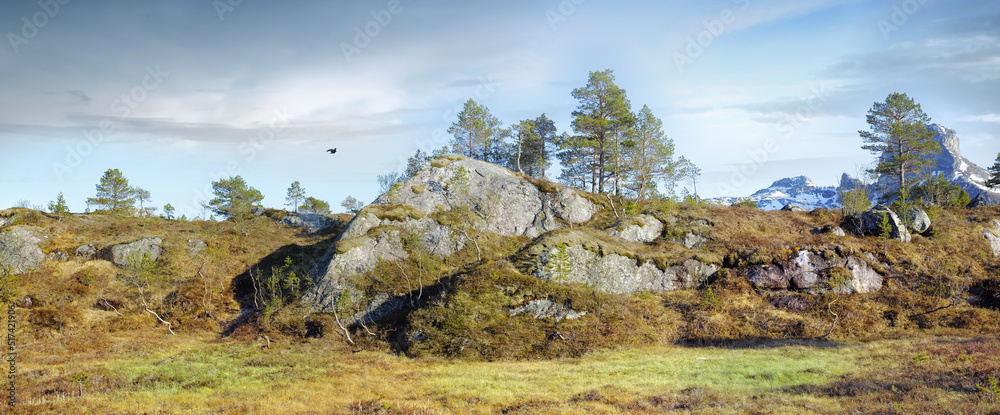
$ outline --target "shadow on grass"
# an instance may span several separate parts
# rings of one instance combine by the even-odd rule
[[[807,338],[785,339],[755,338],[747,339],[688,339],[682,340],[676,343],[678,346],[691,348],[712,347],[731,349],[768,349],[792,346],[796,346],[816,348],[835,348],[844,346],[846,344],[823,339]]]

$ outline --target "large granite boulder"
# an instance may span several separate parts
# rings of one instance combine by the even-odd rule
[[[930,230],[931,226],[931,221],[926,212],[918,208],[912,208],[907,215],[907,226],[908,230],[915,234],[923,234]]]
[[[661,235],[664,226],[661,222],[651,215],[642,214],[632,217],[626,218],[613,228],[608,230],[610,235],[618,237],[634,242],[648,243],[654,240]]]
[[[911,235],[901,219],[890,209],[883,205],[877,205],[867,211],[860,214],[847,217],[844,224],[844,229],[856,235],[883,236],[884,230],[882,229],[883,217],[887,218],[888,232],[888,237],[894,239],[904,242],[911,242]]]
[[[318,214],[307,214],[291,214],[282,218],[282,223],[288,226],[306,228],[308,233],[315,233],[321,230],[332,227],[337,222],[332,218]]]
[[[983,231],[982,234],[993,253],[994,257],[1000,257],[1000,221],[996,220],[992,220],[991,226],[986,227]]]
[[[43,259],[45,259],[45,255],[39,245],[41,240],[33,235],[30,231],[22,228],[15,228],[0,233],[0,266],[0,270],[14,274],[22,274],[36,268]]]
[[[813,293],[832,291],[842,293],[867,293],[876,291],[882,287],[883,278],[865,260],[858,257],[834,258],[829,260],[802,249],[794,259],[770,264],[749,266],[746,271],[747,276],[752,285],[759,289],[772,290],[797,290]],[[847,273],[841,285],[831,281],[831,276],[835,276],[838,271]]]
[[[430,167],[395,185],[356,215],[311,272],[314,284],[302,299],[313,311],[330,312],[342,294],[352,292],[353,288],[347,282],[347,277],[372,269],[379,261],[392,261],[408,258],[402,242],[404,234],[413,237],[407,240],[408,249],[420,249],[439,257],[446,257],[466,246],[470,230],[507,236],[536,237],[544,232],[588,221],[601,207],[576,190],[567,187],[532,179],[492,164],[456,155],[449,155],[432,160]],[[367,302],[371,299],[357,297],[362,293],[353,292],[351,303]]]
[[[135,241],[112,246],[111,251],[111,255],[112,263],[121,268],[128,269],[133,269],[138,261],[142,261],[147,260],[151,262],[155,262],[163,252],[162,243],[162,239],[158,237],[150,237]]]

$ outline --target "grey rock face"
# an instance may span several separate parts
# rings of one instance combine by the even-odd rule
[[[39,245],[41,240],[33,235],[30,231],[20,228],[16,228],[0,233],[0,265],[4,270],[13,274],[22,274],[33,269],[37,268],[38,264],[46,257]]]
[[[883,205],[877,205],[868,211],[861,214],[859,216],[849,217],[844,225],[846,230],[856,235],[869,235],[880,236],[883,232],[881,225],[884,216],[888,216],[889,234],[889,238],[907,242],[911,242],[911,235],[898,216],[887,207]]]
[[[984,238],[985,238],[993,253],[994,257],[1000,257],[1000,221],[994,220],[992,223],[992,230],[988,227],[984,229],[982,234]]]
[[[289,226],[307,228],[307,233],[315,233],[321,230],[331,227],[335,224],[335,220],[327,216],[316,214],[299,214],[297,215],[290,215],[286,216],[282,219],[282,223]]]
[[[1000,199],[1000,198],[993,198],[989,196],[987,192],[979,192],[970,202],[966,207],[973,208],[983,206],[987,206],[997,204],[997,199]]]
[[[97,254],[97,250],[93,245],[89,244],[85,244],[78,247],[75,251],[75,255],[80,258],[87,260],[91,259]]]
[[[46,259],[52,261],[64,262],[69,260],[69,254],[62,252],[52,252],[46,255]]]
[[[187,251],[188,255],[196,256],[204,252],[207,248],[207,244],[203,240],[192,238],[187,240],[187,246],[189,247]]]
[[[569,282],[584,283],[598,290],[610,293],[627,294],[639,293],[644,291],[659,292],[695,287],[718,270],[718,266],[713,264],[704,264],[691,258],[680,265],[667,267],[664,271],[660,269],[651,261],[646,261],[640,264],[634,259],[617,254],[599,255],[578,245],[566,246],[563,253],[556,246],[543,253],[537,258],[539,266],[535,273],[536,277],[548,279],[558,282]]]
[[[150,238],[144,238],[133,242],[115,245],[111,249],[113,263],[120,268],[131,269],[137,261],[145,259],[155,262],[163,252],[162,243],[162,239],[158,237],[152,237]]]
[[[257,206],[252,208],[251,209],[251,214],[254,216],[261,216],[265,214],[267,209],[261,206]]]
[[[916,234],[922,234],[930,230],[931,225],[931,221],[927,213],[922,210],[917,208],[912,208],[908,214],[908,219],[912,222],[908,227],[909,230]]]
[[[507,309],[511,316],[527,313],[531,314],[536,319],[540,319],[551,318],[558,322],[565,319],[576,319],[585,315],[587,311],[579,312],[574,310],[567,304],[560,304],[547,299],[534,300],[525,305],[515,308]]]
[[[608,230],[610,235],[618,237],[634,242],[648,243],[656,239],[662,233],[664,225],[661,222],[651,215],[642,214],[634,217],[627,218],[618,226],[622,229],[614,228]]]
[[[588,221],[600,207],[570,188],[558,185],[544,191],[522,176],[496,165],[460,156],[451,155],[432,160],[431,167],[396,185],[353,218],[336,242],[312,271],[314,285],[302,298],[313,310],[329,312],[341,292],[352,289],[345,281],[347,276],[368,270],[379,260],[397,260],[409,257],[401,244],[399,231],[384,231],[395,226],[419,237],[419,248],[439,257],[448,256],[467,245],[467,234],[460,228],[467,227],[483,232],[506,236],[535,236],[560,227],[557,218],[574,224]]]
[[[679,242],[689,249],[702,246],[708,239],[702,236],[694,234],[695,233],[687,232],[682,240]]]
[[[791,204],[785,204],[781,209],[782,211],[797,212],[803,212],[806,210],[805,209],[797,205]]]
[[[813,293],[829,291],[844,293],[867,293],[876,291],[881,288],[883,279],[881,275],[876,272],[863,260],[854,256],[832,260],[827,260],[808,251],[799,251],[798,256],[793,260],[780,262],[775,264],[755,265],[747,268],[747,276],[752,285],[760,289],[775,290],[799,290]],[[828,279],[823,271],[832,267],[842,267],[850,273],[850,278],[843,287],[828,287],[826,283]]]

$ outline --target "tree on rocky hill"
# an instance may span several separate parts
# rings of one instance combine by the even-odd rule
[[[235,176],[228,179],[221,179],[212,183],[213,190],[215,197],[204,206],[209,209],[215,214],[224,216],[228,219],[245,219],[251,215],[251,209],[262,201],[263,197],[260,191],[249,186],[241,176]]]
[[[349,195],[342,201],[341,206],[344,207],[347,212],[354,215],[358,214],[365,205],[352,196]]]
[[[70,212],[65,199],[62,192],[60,192],[56,200],[51,202],[48,206],[50,212],[60,217],[68,216]]]
[[[164,213],[164,217],[169,220],[170,220],[174,219],[174,215],[175,209],[172,205],[168,203],[163,207]]]
[[[625,186],[634,196],[638,200],[644,199],[648,191],[656,187],[658,181],[665,184],[668,194],[673,194],[676,182],[682,180],[690,173],[689,169],[693,166],[685,157],[675,158],[675,149],[673,140],[666,136],[662,129],[662,121],[653,115],[649,107],[644,105],[637,117],[637,121],[628,141],[626,159],[628,181]]]
[[[511,135],[509,130],[501,127],[502,123],[499,119],[490,113],[489,109],[470,98],[464,105],[463,110],[457,114],[457,119],[448,130],[454,137],[452,148],[455,153],[493,163],[501,162],[500,152],[504,137]]]
[[[97,192],[96,197],[87,199],[87,204],[96,206],[105,210],[114,215],[126,215],[131,214],[134,208],[135,196],[134,188],[130,187],[128,181],[119,169],[110,169],[105,172],[96,188]]]
[[[550,164],[552,152],[547,149],[554,146],[557,138],[554,122],[543,114],[533,119],[525,119],[510,127],[513,141],[509,146],[509,156],[508,167],[533,177],[544,177],[545,170]]]
[[[319,214],[326,214],[331,213],[330,207],[329,203],[318,199],[314,197],[307,197],[304,202],[302,206],[302,211],[306,213]]]
[[[866,144],[861,147],[880,156],[875,167],[868,171],[885,179],[884,188],[880,189],[884,201],[904,199],[909,189],[907,178],[915,178],[936,162],[931,157],[941,151],[940,145],[934,139],[934,133],[925,126],[931,121],[918,104],[904,93],[893,92],[882,102],[875,102],[869,111],[866,119],[872,131],[858,131]]]
[[[999,153],[993,166],[989,167],[988,170],[991,174],[991,176],[986,182],[986,186],[994,188],[1000,187],[1000,153]]]
[[[293,212],[298,213],[299,202],[305,198],[305,191],[302,187],[299,181],[294,181],[291,185],[287,190],[286,202],[289,202],[285,205],[291,205],[293,208]]]
[[[614,83],[613,70],[607,70],[590,72],[587,85],[573,90],[572,95],[579,103],[577,110],[572,113],[573,117],[572,123],[573,129],[578,135],[566,144],[575,152],[582,152],[582,157],[577,162],[585,165],[584,170],[589,170],[590,191],[594,193],[604,193],[607,178],[612,178],[616,186],[623,171],[621,167],[620,146],[634,118],[625,91]]]
[[[152,212],[147,210],[150,209],[155,210],[155,208],[148,208],[144,207],[144,201],[151,201],[151,196],[150,192],[142,188],[138,187],[134,187],[133,192],[135,199],[139,202],[140,206],[139,211],[142,214],[151,214]]]

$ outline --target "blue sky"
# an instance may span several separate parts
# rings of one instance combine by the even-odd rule
[[[934,121],[958,131],[965,157],[987,167],[1000,151],[1000,4],[992,1],[852,1],[848,0],[657,2],[578,0],[478,2],[438,1],[306,1],[216,0],[156,2],[152,1],[4,1],[0,11],[0,143],[0,206],[12,206],[22,199],[43,206],[63,191],[72,211],[83,211],[105,169],[119,168],[132,184],[150,191],[154,207],[170,203],[189,217],[200,215],[212,181],[238,174],[265,195],[264,205],[282,208],[289,183],[300,180],[307,193],[337,206],[348,194],[368,203],[377,196],[376,175],[403,168],[406,158],[419,148],[429,150],[450,143],[445,131],[463,102],[474,97],[508,125],[545,113],[565,132],[576,104],[569,93],[584,84],[590,71],[612,69],[635,109],[648,104],[682,153],[703,169],[697,188],[702,197],[745,196],[783,177],[806,175],[821,184],[833,184],[844,171],[853,174],[875,159],[860,147],[867,109],[896,90],[911,95]]]

